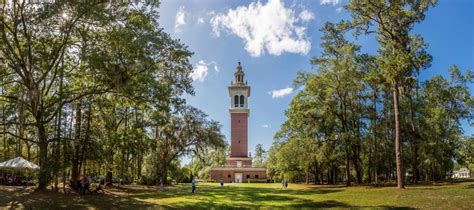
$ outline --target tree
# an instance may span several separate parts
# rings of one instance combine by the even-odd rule
[[[263,148],[263,145],[261,144],[257,144],[255,148],[255,154],[253,160],[253,167],[264,167],[265,165],[266,156],[266,152]]]
[[[429,7],[435,4],[434,0],[399,1],[397,0],[377,1],[365,0],[353,0],[346,7],[352,14],[354,24],[358,25],[366,32],[370,32],[370,26],[374,23],[377,27],[377,39],[381,47],[379,50],[380,56],[378,60],[379,65],[387,81],[390,83],[392,91],[394,116],[395,138],[395,151],[397,170],[397,188],[404,188],[404,173],[402,157],[402,146],[400,122],[400,116],[399,93],[401,84],[407,79],[418,66],[416,62],[417,58],[417,54],[412,53],[419,51],[423,45],[419,45],[413,50],[412,40],[419,36],[411,36],[410,32],[413,28],[415,24],[423,20],[425,13]]]
[[[87,85],[77,89],[69,87],[66,95],[55,94],[54,86],[58,86],[60,73],[64,70],[59,63],[69,55],[72,57],[80,55],[70,49],[77,43],[75,37],[80,30],[92,27],[102,27],[105,21],[99,21],[98,17],[90,14],[97,12],[107,12],[106,7],[90,3],[86,4],[62,3],[51,4],[49,8],[44,5],[39,7],[35,4],[24,2],[13,1],[2,5],[0,29],[2,52],[8,73],[12,75],[18,86],[25,91],[25,97],[16,95],[2,95],[3,98],[13,103],[20,104],[25,107],[32,117],[31,121],[27,121],[25,124],[35,126],[38,138],[35,142],[39,148],[39,164],[41,168],[39,174],[39,188],[44,189],[49,181],[50,177],[49,171],[51,167],[47,165],[48,149],[48,144],[56,140],[48,138],[48,125],[55,117],[63,104],[72,102],[87,95],[105,92],[109,89],[102,84]],[[61,18],[62,11],[71,11],[68,18]],[[8,134],[21,138],[21,137],[8,131]]]
[[[175,115],[171,115],[165,124],[156,124],[155,145],[158,156],[158,163],[160,182],[160,191],[162,191],[165,184],[168,173],[168,169],[172,161],[184,155],[190,154],[195,155],[200,155],[202,151],[209,147],[219,148],[225,146],[223,136],[220,132],[220,123],[213,121],[208,121],[205,114],[201,111],[193,107],[187,106],[179,108]]]
[[[296,181],[314,179],[315,183],[323,183],[334,184],[344,182],[348,186],[354,179],[356,184],[390,182],[396,180],[400,189],[404,184],[403,162],[411,164],[411,169],[406,172],[415,183],[420,180],[427,181],[443,181],[448,177],[454,166],[454,161],[462,163],[468,150],[463,147],[461,120],[472,120],[473,99],[468,87],[472,82],[472,72],[468,70],[464,76],[455,65],[450,69],[451,78],[447,79],[439,75],[425,81],[419,81],[418,76],[420,71],[430,67],[432,58],[426,51],[427,47],[420,35],[409,35],[414,24],[422,20],[423,12],[434,3],[426,1],[384,1],[353,1],[348,6],[353,13],[353,18],[350,22],[342,21],[338,24],[326,23],[321,30],[323,33],[321,54],[312,58],[311,62],[316,68],[316,72],[300,72],[295,80],[295,86],[302,88],[295,96],[286,112],[287,119],[275,135],[275,141],[268,153],[267,172],[271,177],[284,177]],[[363,47],[349,41],[350,32],[354,32],[357,37],[362,32],[370,33],[374,24],[380,45],[379,55],[360,54],[359,50]]]
[[[462,147],[462,137],[461,120],[466,119],[471,120],[473,116],[472,114],[473,106],[473,98],[469,92],[468,84],[472,82],[472,72],[468,70],[466,76],[462,75],[457,67],[453,66],[450,70],[451,78],[448,80],[440,76],[436,76],[424,83],[423,88],[422,96],[425,101],[422,107],[422,112],[424,120],[423,127],[425,132],[422,133],[427,142],[421,146],[421,152],[425,160],[422,165],[429,173],[425,179],[433,181],[440,180],[444,180],[453,167],[453,160],[457,160],[458,162],[462,162],[462,157],[456,151]]]
[[[463,138],[458,152],[460,153],[460,158],[458,162],[468,167],[469,167],[470,170],[474,170],[472,168],[473,165],[474,167],[474,136],[465,136]]]
[[[171,111],[171,107],[185,104],[181,94],[193,94],[190,75],[192,68],[188,60],[192,54],[185,45],[173,39],[158,26],[157,4],[148,2],[124,3],[91,2],[79,3],[59,1],[52,3],[38,4],[25,1],[11,1],[1,5],[0,28],[0,50],[2,67],[0,73],[2,127],[0,131],[3,136],[4,156],[9,156],[9,137],[17,139],[16,152],[22,154],[21,146],[26,144],[30,160],[30,149],[37,150],[31,145],[37,145],[38,161],[41,168],[39,175],[39,189],[45,189],[53,176],[57,179],[60,167],[65,178],[69,170],[73,171],[73,179],[77,178],[82,169],[83,173],[98,171],[100,161],[104,161],[109,169],[117,169],[122,176],[131,173],[140,174],[143,157],[142,152],[147,151],[146,139],[151,137],[147,130],[151,121],[144,113],[165,113],[159,116],[162,122]],[[99,144],[105,149],[94,149],[97,153],[90,152],[90,146],[100,148]],[[63,164],[59,164],[57,156],[62,156]],[[117,162],[117,158],[121,159],[122,163]],[[16,118],[10,116],[22,116]]]

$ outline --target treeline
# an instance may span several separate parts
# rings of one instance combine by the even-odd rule
[[[192,54],[179,40],[174,40],[158,25],[158,4],[153,2],[107,3],[100,1],[55,1],[51,3],[37,3],[26,1],[9,1],[1,5],[0,28],[0,65],[0,161],[20,156],[39,164],[38,183],[39,189],[44,189],[52,183],[56,190],[61,179],[66,185],[70,176],[74,183],[82,175],[97,177],[106,177],[107,181],[122,179],[130,182],[145,179],[165,184],[169,175],[176,172],[178,158],[188,154],[199,156],[225,147],[220,124],[207,118],[203,112],[186,104],[183,95],[193,93],[190,75],[192,68],[189,59]]]
[[[461,121],[473,119],[474,100],[469,90],[474,74],[469,70],[463,75],[456,65],[449,69],[450,77],[435,76],[428,80],[420,80],[419,75],[421,71],[430,67],[432,58],[427,51],[428,45],[419,34],[412,34],[413,26],[424,19],[424,13],[436,2],[429,0],[403,1],[397,0],[376,1],[363,0],[352,0],[345,8],[352,14],[352,19],[335,23],[326,23],[322,29],[322,54],[311,59],[316,71],[299,73],[295,81],[295,86],[301,88],[286,112],[287,120],[275,136],[275,141],[270,150],[266,164],[268,175],[276,179],[283,178],[298,181],[333,184],[344,183],[348,185],[366,183],[396,182],[399,188],[403,188],[405,182],[416,183],[420,181],[443,181],[450,177],[453,169],[454,161],[465,165],[472,164],[473,146],[474,137],[463,137]],[[361,53],[362,46],[357,44],[357,38],[365,35],[374,35],[379,45],[376,55]]]

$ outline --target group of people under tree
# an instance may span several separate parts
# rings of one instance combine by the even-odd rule
[[[74,189],[83,195],[85,195],[87,190],[89,194],[101,192],[105,192],[106,183],[104,179],[100,179],[98,184],[96,188],[92,190],[91,191],[91,187],[94,182],[91,176],[84,176],[79,180],[78,180],[74,183],[72,179],[70,177],[69,186]]]
[[[21,186],[26,186],[31,184],[32,182],[32,180],[30,178],[23,175],[16,175],[9,173],[4,173],[2,178],[1,176],[0,179],[0,184],[4,185]]]

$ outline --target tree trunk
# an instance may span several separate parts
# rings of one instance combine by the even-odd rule
[[[344,144],[345,154],[345,158],[344,162],[345,166],[345,178],[346,186],[350,186],[351,185],[350,174],[350,149],[349,151],[350,143],[348,134],[348,130],[347,115],[348,117],[347,111],[347,107],[345,101],[346,101],[344,96],[339,97],[341,98],[340,108],[342,111],[342,117],[340,117],[342,125],[342,132],[343,132],[342,136]]]
[[[61,107],[58,113],[56,121],[56,140],[53,146],[54,146],[54,150],[53,153],[55,158],[53,159],[54,165],[53,176],[54,174],[54,188],[57,192],[58,189],[59,180],[59,172],[61,168],[60,163],[60,158],[59,158],[61,154],[60,147],[60,142],[61,136],[60,138],[61,132],[61,123],[62,107]]]
[[[373,133],[373,158],[372,162],[373,166],[372,165],[373,174],[373,178],[376,185],[378,184],[378,154],[377,145],[378,147],[377,140],[377,90],[378,89],[374,88],[373,97],[373,112],[374,110],[372,121],[373,127],[372,125]]]
[[[373,160],[373,156],[372,145],[369,145],[369,148],[367,156],[368,156],[368,160],[367,169],[368,173],[366,174],[368,174],[367,181],[368,183],[372,183],[373,171],[372,167],[373,163],[372,164]]]
[[[167,172],[168,168],[167,165],[169,164],[163,164],[162,169],[160,184],[160,192],[162,192],[165,184],[166,184],[167,178]]]
[[[6,127],[6,118],[5,105],[2,105],[2,114],[3,132],[3,152],[4,152],[3,156],[4,160],[7,160],[8,158],[8,154],[6,148],[7,148],[7,144],[6,131],[7,131]],[[4,95],[4,87],[1,87],[2,91],[2,95]],[[2,84],[4,80],[2,77]]]
[[[112,171],[107,171],[106,176],[106,182],[108,183],[112,183],[113,178],[113,174]]]
[[[308,184],[309,184],[309,170],[310,169],[306,168],[305,173],[305,183]]]
[[[345,176],[346,186],[350,186],[351,185],[350,176],[350,170],[349,155],[349,151],[347,143],[345,146]]]
[[[399,88],[398,82],[395,78],[392,82],[392,87],[394,111],[395,134],[395,150],[397,175],[397,186],[400,190],[404,188],[404,176],[402,154],[402,147],[400,135],[400,126],[399,111],[400,113],[399,106],[399,92],[398,88]]]
[[[92,102],[88,102],[87,118],[85,134],[81,149],[81,157],[80,159],[82,163],[83,167],[83,175],[86,176],[87,168],[86,166],[87,154],[88,145],[90,141],[90,135],[91,131],[90,128],[92,120]]]
[[[321,182],[320,178],[319,180],[319,175],[320,167],[317,161],[315,161],[315,183],[320,184]]]
[[[30,161],[31,161],[31,146],[28,142],[26,146],[27,146],[27,160]]]
[[[416,130],[415,121],[415,108],[413,102],[413,98],[414,97],[410,96],[410,115],[411,135],[411,139],[412,159],[412,181],[415,185],[418,181],[418,154],[417,141],[418,135]]]
[[[356,125],[357,129],[356,130],[357,134],[356,135],[356,145],[354,145],[353,151],[354,153],[353,160],[356,173],[356,182],[357,184],[361,184],[362,182],[362,170],[360,158],[360,150],[361,150],[359,130],[358,125]]]
[[[39,173],[39,182],[38,189],[41,190],[47,189],[46,188],[49,183],[50,177],[49,170],[49,166],[47,165],[48,143],[47,137],[45,129],[44,124],[38,123],[36,124],[38,135],[39,157],[39,164],[40,168]]]
[[[80,175],[81,161],[80,159],[81,155],[81,151],[82,145],[80,144],[81,140],[81,134],[82,112],[82,103],[80,100],[76,105],[75,121],[74,130],[74,145],[73,150],[74,153],[72,159],[71,172],[71,176],[74,188],[77,188],[76,184]]]
[[[143,156],[142,153],[139,153],[137,159],[137,178],[140,179],[141,177],[142,164],[142,160]]]
[[[70,178],[69,175],[69,171],[66,170],[66,167],[69,163],[69,159],[70,155],[69,148],[70,144],[69,139],[73,138],[72,137],[72,122],[74,118],[74,113],[75,112],[71,111],[70,120],[71,118],[69,129],[69,133],[67,136],[70,138],[64,138],[63,145],[63,189],[64,193],[66,193],[66,189],[65,189],[67,182],[72,180],[72,175]],[[65,126],[66,130],[68,126],[68,123],[66,120]],[[76,186],[74,182],[73,185],[72,187]]]
[[[327,183],[328,185],[332,183],[331,176],[332,178],[331,173],[332,172],[331,168],[328,168],[327,175]]]
[[[18,132],[20,138],[17,138],[16,156],[17,157],[22,155],[22,143],[24,135],[24,125],[23,125],[25,121],[24,120],[24,107],[23,103],[20,103],[18,112],[19,118]]]

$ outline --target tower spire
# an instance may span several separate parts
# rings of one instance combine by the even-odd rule
[[[244,79],[245,73],[243,71],[240,60],[239,59],[238,64],[236,68],[236,72],[234,74],[234,84],[241,85],[245,84],[244,83]]]

